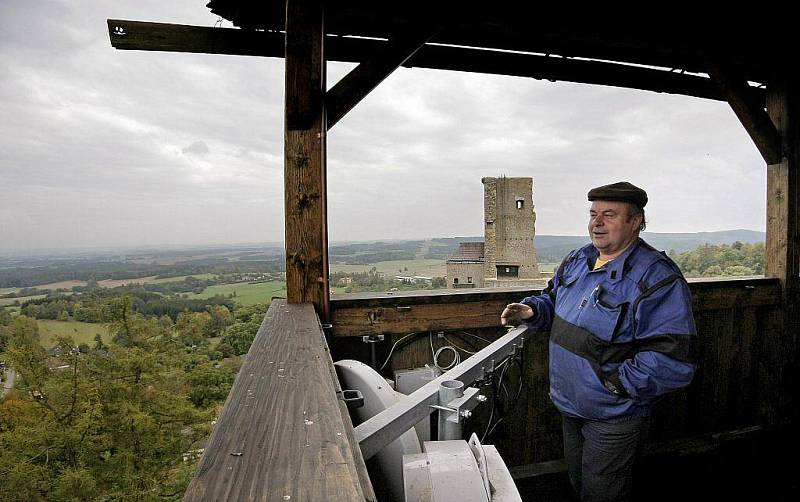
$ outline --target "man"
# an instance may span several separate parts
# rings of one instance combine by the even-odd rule
[[[634,464],[647,434],[652,405],[659,396],[689,384],[695,372],[693,350],[696,334],[688,286],[678,267],[663,253],[656,251],[638,236],[645,227],[644,210],[647,200],[646,192],[626,181],[590,189],[589,232],[591,243],[568,254],[542,294],[508,305],[500,316],[502,324],[515,320],[524,320],[537,330],[550,330],[550,397],[563,417],[564,451],[571,483],[583,501],[625,501],[631,497]]]

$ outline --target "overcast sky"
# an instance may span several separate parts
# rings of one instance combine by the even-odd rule
[[[206,0],[62,1],[1,0],[0,9],[0,250],[176,244],[183,245],[278,241],[283,240],[283,59],[123,51],[111,48],[106,29],[107,18],[213,26],[217,20],[205,6]],[[482,176],[534,176],[537,233],[576,235],[585,233],[588,188],[624,179],[647,189],[649,231],[688,232],[739,228],[765,230],[766,165],[726,103],[608,87],[463,73],[400,68],[331,130],[328,139],[329,219],[331,241],[482,235]],[[329,87],[353,66],[330,63]]]

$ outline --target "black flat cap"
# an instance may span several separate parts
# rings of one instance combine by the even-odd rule
[[[588,193],[588,201],[603,200],[627,202],[635,204],[640,208],[644,208],[648,200],[647,195],[645,191],[628,182],[623,181],[602,186],[591,189]]]

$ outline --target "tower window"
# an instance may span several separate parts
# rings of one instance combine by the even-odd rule
[[[453,280],[453,284],[456,285],[459,283],[458,278],[454,278]]]
[[[517,199],[516,201],[516,205],[517,209],[523,209],[524,205],[524,200],[522,199]]]
[[[471,284],[473,282],[473,278],[468,276],[467,278],[467,282]]]
[[[518,266],[502,265],[496,265],[497,275],[498,278],[518,278],[518,274],[519,268]]]

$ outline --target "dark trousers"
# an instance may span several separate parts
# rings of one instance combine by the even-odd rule
[[[562,415],[563,422],[564,452],[571,484],[580,497],[582,502],[622,502],[631,500],[635,463],[640,455],[649,430],[649,418],[633,418],[617,423],[587,420]]]

